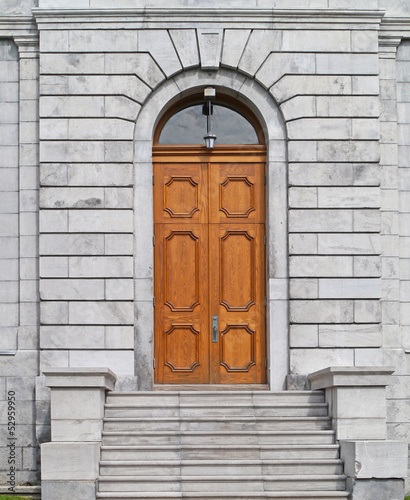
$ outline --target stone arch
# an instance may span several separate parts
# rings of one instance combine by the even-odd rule
[[[286,130],[281,113],[272,96],[254,80],[231,70],[206,71],[198,69],[193,69],[178,74],[161,85],[148,98],[141,109],[136,120],[134,138],[134,201],[135,297],[136,338],[135,354],[136,370],[140,390],[149,390],[152,386],[153,374],[152,370],[153,348],[153,253],[152,248],[153,226],[152,173],[152,138],[158,122],[169,107],[179,100],[207,86],[212,86],[235,98],[250,108],[259,120],[266,138],[267,152],[267,284],[268,314],[267,323],[268,361],[269,367],[268,376],[271,390],[283,390],[289,365],[288,316],[287,202]]]

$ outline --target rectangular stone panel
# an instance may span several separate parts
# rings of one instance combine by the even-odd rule
[[[318,208],[379,208],[381,204],[380,191],[377,187],[360,187],[332,188],[318,188]]]
[[[290,354],[290,369],[292,373],[307,374],[332,366],[354,366],[354,350],[350,348],[340,349],[330,349],[291,349]]]
[[[378,162],[380,159],[380,150],[379,143],[375,141],[325,141],[317,142],[317,160],[320,162],[333,161],[362,162]]]
[[[290,276],[295,277],[348,277],[353,275],[353,258],[350,256],[290,256]]]
[[[70,277],[75,278],[79,277],[84,278],[97,278],[102,277],[108,278],[133,277],[133,261],[132,257],[108,257],[110,256],[76,257],[69,257],[69,273]]]
[[[353,322],[353,313],[354,305],[352,300],[292,300],[290,303],[290,319],[291,323],[304,323],[308,324],[313,323],[349,323]]]
[[[375,279],[319,279],[319,298],[381,298],[381,280],[377,278]]]
[[[289,231],[292,232],[336,232],[348,232],[353,230],[353,214],[351,210],[289,210]]]
[[[78,481],[89,480],[96,480],[98,473],[98,468],[100,452],[100,443],[61,443],[56,442],[52,443],[44,443],[41,448],[42,462],[41,467],[43,480],[74,480]]]
[[[320,347],[343,347],[381,347],[382,343],[382,334],[380,325],[345,325],[319,325],[319,333],[318,335]]]
[[[114,233],[133,232],[133,212],[130,210],[69,210],[69,232],[80,232],[93,233],[91,232]]]
[[[310,118],[292,121],[287,124],[288,135],[289,139],[310,139],[315,140],[319,139],[323,140],[328,139],[350,139],[352,134],[352,124],[349,118],[338,119],[338,118],[327,119],[323,118]]]
[[[40,332],[40,345],[42,349],[103,349],[105,346],[105,333],[104,326],[87,326],[83,325],[79,326],[66,326],[56,325],[50,326],[42,325]]]
[[[40,144],[40,158],[41,162],[88,162],[93,161],[104,162],[105,156],[105,147],[104,142],[100,141],[42,141]]]
[[[69,234],[59,233],[57,234],[41,234],[39,241],[39,247],[40,255],[103,255],[105,251],[104,234]]]
[[[132,302],[113,302],[105,301],[103,302],[69,302],[69,322],[73,325],[79,325],[83,324],[88,325],[100,325],[104,324],[109,325],[117,325],[134,324],[134,306]]]
[[[334,97],[324,96],[318,96],[316,99],[317,116],[350,117],[373,117],[378,118],[380,113],[379,104],[379,99],[375,96],[338,96]]]
[[[350,186],[353,184],[353,164],[341,163],[337,164],[333,163],[320,164],[300,163],[289,163],[289,183],[293,186],[314,186],[331,185],[339,186],[343,185]]]
[[[377,255],[381,253],[381,241],[379,235],[365,234],[318,234],[318,254],[335,254],[358,255],[358,254]]]
[[[42,300],[101,300],[105,298],[105,287],[104,280],[82,279],[72,279],[68,280],[60,279],[42,279],[40,283],[40,296]]]
[[[105,347],[108,349],[134,349],[134,328],[131,326],[105,326]]]
[[[68,302],[46,302],[44,301],[40,303],[40,323],[52,325],[53,324],[59,325],[68,324]]]
[[[351,48],[351,39],[349,31],[335,30],[323,30],[318,33],[314,31],[304,30],[297,29],[299,30],[289,30],[283,31],[282,38],[282,50],[286,52],[288,51],[305,52],[350,52]]]
[[[82,350],[70,351],[70,366],[75,367],[99,367],[104,366],[109,368],[115,373],[120,376],[134,376],[134,350],[110,350]]]
[[[312,95],[316,94],[321,95],[325,94],[334,95],[338,95],[351,94],[352,90],[352,80],[350,76],[334,76],[312,75],[285,75],[270,90],[279,103],[296,95]]]
[[[362,74],[376,75],[379,73],[378,54],[316,54],[316,69],[318,74],[349,74],[353,75],[355,74],[364,75]]]
[[[43,53],[40,59],[40,74],[104,74],[104,53],[97,54],[73,53],[59,54]]]
[[[138,45],[138,30],[132,30],[123,29],[119,30],[102,30],[70,30],[68,40],[68,51],[81,53],[82,52],[136,52]]]

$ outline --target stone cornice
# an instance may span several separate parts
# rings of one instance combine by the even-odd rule
[[[385,58],[395,58],[397,49],[403,38],[410,37],[410,18],[384,18],[380,26],[379,37],[380,57]]]
[[[34,17],[22,16],[0,16],[0,37],[11,37],[15,34],[20,33],[28,34],[37,32],[37,28]]]
[[[26,33],[22,34],[13,35],[13,39],[17,46],[20,54],[20,58],[34,58],[38,57],[39,47],[39,35],[36,33]]]
[[[282,24],[303,23],[320,25],[325,24],[380,24],[385,10],[348,10],[326,9],[288,9],[284,10],[266,9],[247,9],[183,8],[150,8],[138,9],[120,8],[48,9],[34,8],[33,13],[38,23],[69,23],[73,21],[96,22],[118,21],[127,22],[135,22],[142,21],[155,24],[191,23],[209,23],[216,24],[225,22],[236,23],[244,25],[248,23],[278,23]]]

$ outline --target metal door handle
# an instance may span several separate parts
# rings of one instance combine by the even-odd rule
[[[219,331],[218,322],[218,315],[213,315],[212,318],[212,341],[213,343],[217,343],[218,341],[218,329]]]

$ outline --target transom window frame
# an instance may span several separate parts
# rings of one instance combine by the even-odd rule
[[[248,107],[237,100],[227,95],[218,92],[216,98],[212,100],[213,104],[219,105],[228,108],[241,115],[251,124],[257,135],[258,143],[253,145],[246,144],[246,146],[266,146],[266,142],[265,135],[259,120]],[[205,100],[202,93],[196,93],[179,101],[169,108],[160,119],[155,129],[155,132],[153,138],[153,146],[158,147],[173,146],[166,144],[159,144],[159,140],[162,130],[170,119],[179,112],[194,105],[200,105],[204,104]],[[225,144],[219,144],[215,143],[215,148],[226,146]],[[205,149],[205,145],[199,144],[199,146],[203,146]],[[206,133],[206,129],[204,129],[204,134]],[[185,145],[181,143],[177,145]],[[238,142],[238,146],[242,145]],[[230,146],[234,146],[232,143]]]

